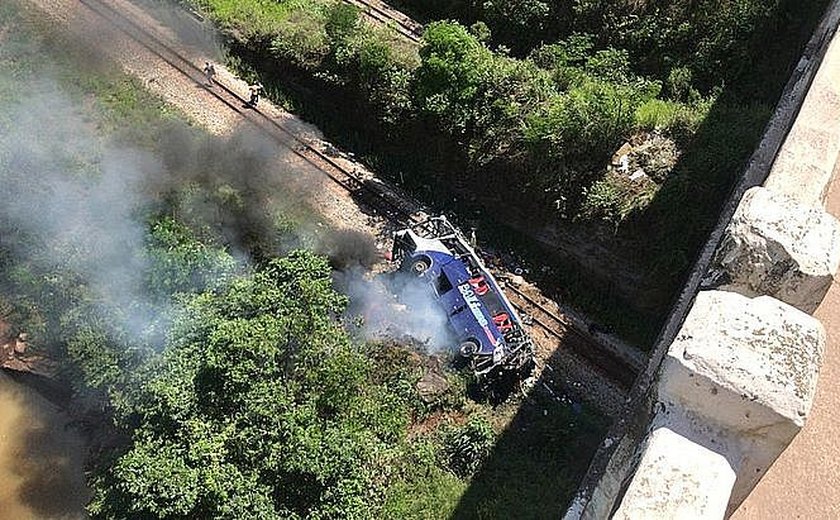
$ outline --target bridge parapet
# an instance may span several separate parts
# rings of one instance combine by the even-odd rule
[[[840,16],[840,0],[833,1],[807,48],[751,161],[725,208],[657,342],[648,368],[640,377],[630,399],[626,417],[614,425],[598,452],[579,492],[566,513],[565,520],[615,518],[723,518],[733,512],[804,425],[814,397],[826,336],[820,323],[810,316],[824,297],[840,264],[840,223],[823,209],[825,195],[840,165],[840,37],[836,34]]]

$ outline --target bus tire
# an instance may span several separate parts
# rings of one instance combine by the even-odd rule
[[[459,348],[459,352],[462,357],[469,358],[475,355],[479,350],[479,346],[477,342],[473,339],[469,339],[460,343]]]
[[[431,263],[429,259],[423,257],[415,260],[411,263],[410,270],[415,275],[419,276],[426,272],[431,266]]]

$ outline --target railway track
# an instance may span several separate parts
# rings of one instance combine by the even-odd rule
[[[535,325],[557,340],[563,345],[569,347],[570,355],[584,362],[595,369],[599,376],[603,377],[614,383],[624,394],[628,393],[644,365],[642,356],[626,353],[627,346],[611,344],[608,346],[597,340],[588,332],[582,332],[578,325],[546,308],[512,285],[506,287],[513,303],[519,311],[529,316]],[[411,32],[414,27],[413,35],[403,30],[398,31],[417,43],[420,25],[398,11],[391,9],[386,5],[384,9],[373,4],[379,0],[344,0],[345,2],[365,9],[370,18],[378,23],[391,24]],[[593,350],[593,344],[601,348]],[[406,26],[404,20],[411,22]]]
[[[276,120],[254,107],[248,106],[245,97],[224,84],[216,82],[213,88],[204,89],[227,107],[252,123],[274,139],[278,144],[301,158],[348,192],[358,201],[393,222],[403,224],[418,222],[424,218],[421,205],[411,200],[396,195],[387,187],[362,178]],[[532,318],[534,324],[556,339],[577,358],[587,364],[601,377],[609,381],[609,387],[620,389],[611,400],[623,398],[632,385],[641,367],[616,354],[614,349],[605,348],[601,343],[570,321],[548,309],[514,286],[508,284],[507,289],[518,309]],[[79,0],[79,3],[104,19],[134,41],[198,85],[203,85],[205,80],[202,69],[140,24],[102,0]]]
[[[375,22],[391,26],[399,33],[407,38],[416,44],[420,42],[422,35],[423,26],[402,13],[391,8],[387,4],[381,3],[376,0],[342,0],[347,4],[355,6],[359,8],[370,18]]]
[[[249,106],[245,97],[222,83],[214,82],[213,87],[205,90],[230,109],[249,121],[273,138],[276,142],[314,167],[348,192],[358,201],[368,207],[376,210],[391,221],[406,223],[420,211],[420,205],[415,202],[393,196],[388,189],[362,178],[336,161],[329,155],[316,148],[310,143],[256,107]],[[203,70],[172,47],[164,43],[147,29],[110,5],[100,0],[78,0],[81,4],[107,21],[154,55],[199,85],[203,85],[205,80]]]
[[[514,286],[508,284],[505,288],[511,301],[518,310],[529,316],[535,325],[542,329],[549,335],[569,346],[575,355],[583,359],[599,373],[613,382],[623,390],[629,392],[639,372],[639,367],[604,348],[595,350],[590,347],[599,344],[587,333],[583,332],[567,319],[553,312]]]

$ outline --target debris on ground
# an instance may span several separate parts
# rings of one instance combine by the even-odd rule
[[[416,385],[420,397],[423,402],[427,404],[434,402],[438,396],[444,395],[450,388],[450,384],[444,374],[445,365],[442,359],[436,356],[430,356],[426,361],[424,368],[425,372],[423,376]]]
[[[429,371],[417,382],[417,390],[422,401],[427,404],[434,402],[437,397],[447,392],[450,387],[448,380],[442,375],[435,372]]]

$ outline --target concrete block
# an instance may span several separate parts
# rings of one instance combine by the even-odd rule
[[[659,400],[669,406],[681,407],[706,420],[709,425],[730,432],[738,441],[738,461],[730,460],[739,474],[730,506],[738,505],[803,426],[813,401],[825,343],[825,333],[819,321],[793,307],[767,296],[752,299],[736,293],[723,291],[702,291],[698,296],[679,334],[671,346],[662,366],[658,388]]]
[[[825,296],[840,265],[840,224],[834,217],[822,210],[805,206],[788,197],[776,194],[765,188],[756,187],[747,191],[727,228],[703,285],[737,292],[749,296],[769,295],[809,313],[813,312]]]
[[[840,152],[840,125],[836,124],[840,117],[840,38],[834,38],[830,45],[792,127],[775,160],[765,184],[767,188],[794,198],[802,204],[813,207],[822,207],[827,189],[833,178],[835,162]]]
[[[616,520],[656,519],[669,520],[691,520],[703,518],[715,519],[724,517],[736,477],[736,473],[725,454],[726,448],[720,446],[721,437],[715,432],[692,419],[678,408],[669,408],[655,416],[650,434],[641,445],[638,466],[612,518]],[[701,430],[694,429],[700,424]]]

